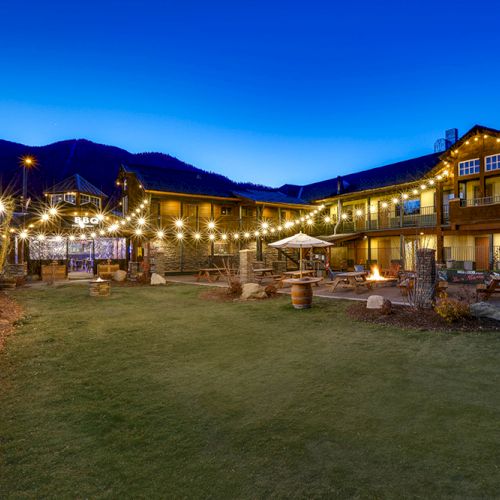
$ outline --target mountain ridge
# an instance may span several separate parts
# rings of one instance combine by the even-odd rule
[[[16,194],[20,192],[22,184],[22,157],[28,155],[35,156],[37,164],[35,168],[30,169],[28,176],[28,186],[29,196],[36,197],[42,197],[44,190],[74,174],[79,174],[97,187],[111,196],[116,191],[115,183],[121,164],[135,164],[164,169],[197,172],[204,174],[219,176],[233,183],[236,187],[266,190],[274,190],[274,188],[248,183],[235,182],[223,175],[198,168],[171,155],[159,152],[148,152],[132,153],[122,148],[115,146],[98,143],[84,138],[63,140],[40,146],[32,146],[16,142],[0,139],[0,186],[2,190]]]

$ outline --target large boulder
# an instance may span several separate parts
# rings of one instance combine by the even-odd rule
[[[471,315],[478,317],[483,317],[492,319],[500,321],[500,308],[490,303],[486,302],[479,302],[477,303],[471,304],[470,309]]]
[[[379,310],[382,309],[384,302],[384,297],[380,295],[372,295],[368,297],[367,302],[366,308],[369,309],[375,309]]]
[[[123,270],[118,270],[113,273],[112,278],[114,281],[121,282],[125,281],[125,280],[127,276],[127,272]]]
[[[268,298],[264,287],[258,284],[254,283],[247,283],[242,286],[242,293],[241,298],[242,300],[261,299]]]
[[[166,279],[160,275],[156,273],[152,273],[151,278],[151,285],[165,285],[166,283]]]
[[[391,314],[392,310],[392,305],[391,301],[379,295],[373,295],[368,297],[367,304],[367,309],[378,310],[382,315],[387,315]]]

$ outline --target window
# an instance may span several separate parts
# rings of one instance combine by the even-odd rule
[[[485,158],[485,161],[486,171],[491,171],[495,170],[500,169],[500,154],[496,154],[496,155],[489,156]]]
[[[80,196],[80,204],[83,205],[88,204],[92,204],[99,208],[100,206],[100,200],[98,197],[82,194]]]
[[[76,204],[76,195],[73,193],[67,193],[65,194],[64,195],[64,201],[71,204]]]
[[[196,218],[197,214],[197,205],[195,204],[183,204],[183,216],[194,220]]]
[[[224,216],[228,216],[232,214],[232,207],[223,206],[222,208],[221,206],[221,215]]]
[[[459,175],[462,176],[468,175],[475,174],[479,173],[480,169],[480,160],[478,159],[472,159],[474,160],[470,160],[464,161],[459,163]]]
[[[64,201],[64,195],[62,194],[55,194],[51,195],[51,204],[54,205],[60,203]]]
[[[420,201],[419,197],[414,199],[408,199],[403,201],[403,215],[416,215],[420,214]],[[396,216],[400,216],[400,212],[401,206],[399,203],[395,208],[395,212]]]
[[[242,213],[244,217],[253,217],[255,216],[255,212],[254,208],[250,207],[242,207]]]

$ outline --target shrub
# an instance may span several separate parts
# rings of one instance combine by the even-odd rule
[[[441,317],[447,322],[450,323],[470,317],[470,305],[467,301],[451,298],[447,296],[443,296],[445,297],[437,299],[434,308],[437,314]]]

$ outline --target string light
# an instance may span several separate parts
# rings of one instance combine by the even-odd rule
[[[200,240],[201,238],[201,234],[199,232],[195,232],[193,236],[195,240]]]
[[[211,241],[215,240],[215,236],[212,232],[210,235],[209,233],[209,240],[211,240]]]
[[[184,234],[181,232],[177,232],[176,237],[178,237],[176,238],[180,240],[184,238]]]

